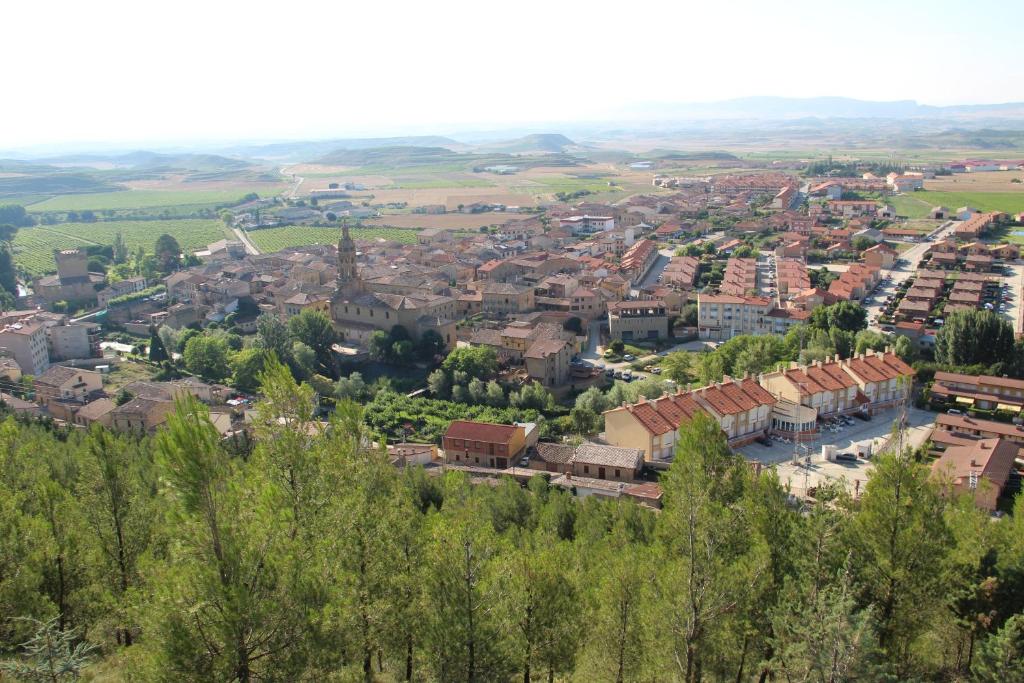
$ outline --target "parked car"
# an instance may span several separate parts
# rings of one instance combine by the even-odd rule
[[[626,361],[631,362],[636,360],[635,356],[631,354],[625,354],[622,358]]]

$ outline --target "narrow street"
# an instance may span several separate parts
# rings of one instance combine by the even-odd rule
[[[233,228],[232,230],[235,235],[244,245],[248,254],[253,255],[258,255],[262,252],[252,243],[247,234],[242,228]]]

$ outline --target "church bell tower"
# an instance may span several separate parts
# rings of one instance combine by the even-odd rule
[[[338,244],[337,269],[337,286],[339,290],[349,286],[357,281],[356,250],[354,243],[349,234],[349,229],[347,225],[343,225],[341,238]]]

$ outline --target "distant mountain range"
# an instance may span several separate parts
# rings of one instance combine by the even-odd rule
[[[240,145],[223,149],[221,153],[278,162],[295,162],[321,158],[339,151],[354,151],[398,147],[408,147],[441,148],[457,152],[471,150],[470,146],[447,137],[432,136],[413,136],[366,138],[350,138],[304,141],[281,142],[258,145]]]
[[[621,111],[622,118],[696,120],[716,118],[756,120],[768,120],[814,118],[844,118],[848,119],[869,118],[900,119],[935,118],[962,119],[1015,119],[1024,118],[1024,102],[993,104],[942,106],[924,105],[912,100],[884,101],[871,101],[842,97],[791,98],[768,96],[756,96],[704,103],[651,103],[635,105]]]

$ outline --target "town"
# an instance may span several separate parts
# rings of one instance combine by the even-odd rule
[[[935,470],[953,471],[957,488],[989,482],[977,504],[994,512],[1021,487],[1015,425],[1023,406],[1024,380],[931,370],[919,377],[912,364],[936,358],[936,341],[952,315],[967,321],[990,316],[1022,336],[1019,246],[1002,240],[1024,216],[936,205],[925,219],[901,219],[891,201],[920,191],[936,174],[1020,171],[1015,162],[965,161],[841,177],[828,168],[819,176],[777,171],[670,178],[651,170],[651,186],[672,189],[670,194],[637,194],[617,203],[561,202],[534,208],[479,233],[433,228],[416,231],[414,243],[353,239],[347,221],[338,230],[338,242],[261,254],[248,239],[223,239],[191,254],[172,254],[167,276],[111,278],[90,270],[88,249],[55,251],[56,274],[35,278],[14,310],[3,312],[3,401],[13,412],[84,428],[96,423],[123,432],[156,433],[184,393],[204,401],[224,439],[251,433],[256,377],[270,350],[316,389],[323,416],[343,397],[372,401],[368,416],[397,462],[465,472],[475,479],[509,476],[525,481],[539,470],[578,496],[632,497],[644,505],[660,507],[659,476],[674,458],[676,431],[698,411],[714,417],[733,448],[759,467],[778,465],[796,495],[811,498],[819,484],[841,480],[853,491],[867,476],[873,454],[891,445],[889,432],[898,415],[918,445],[931,444]],[[799,341],[797,347],[740,363],[724,361],[730,345],[765,337]],[[236,207],[228,220],[243,226],[259,202]],[[413,411],[413,419],[388,418],[387,404]],[[995,438],[995,447],[982,458],[970,446]],[[952,364],[976,366],[990,349]],[[142,375],[121,382],[127,368]],[[436,423],[457,416],[444,431]]]

